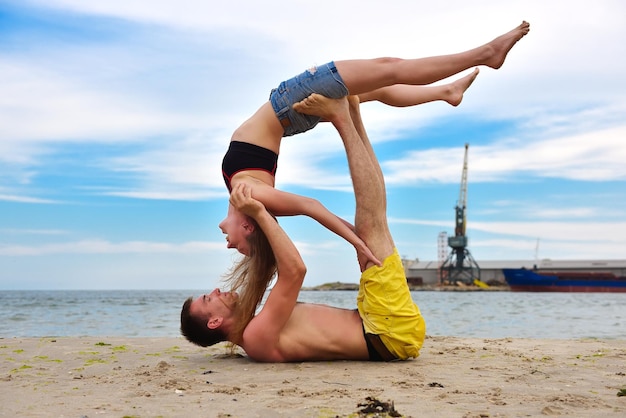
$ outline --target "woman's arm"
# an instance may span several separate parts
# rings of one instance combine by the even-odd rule
[[[381,263],[371,252],[365,243],[356,234],[352,225],[331,212],[317,200],[303,196],[281,191],[264,183],[255,181],[245,182],[251,186],[253,198],[263,203],[267,210],[276,216],[286,216],[305,215],[310,217],[318,222],[331,231],[340,236],[353,245],[357,252],[377,265],[381,265]]]

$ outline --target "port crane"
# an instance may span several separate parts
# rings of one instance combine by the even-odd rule
[[[448,237],[448,245],[451,249],[450,253],[440,266],[440,276],[444,282],[451,284],[456,284],[459,282],[466,284],[476,284],[481,285],[480,276],[480,269],[477,263],[472,256],[468,248],[468,239],[466,235],[467,182],[468,160],[468,152],[469,144],[466,142],[459,197],[455,209],[455,227],[454,236]]]

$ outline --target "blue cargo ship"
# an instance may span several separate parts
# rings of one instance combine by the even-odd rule
[[[543,292],[626,292],[626,277],[606,272],[563,272],[543,271],[523,269],[512,269],[506,268],[502,270],[506,281],[512,291]]]

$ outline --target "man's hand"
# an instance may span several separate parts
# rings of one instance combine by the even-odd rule
[[[229,201],[232,206],[246,215],[256,219],[256,218],[262,211],[266,210],[264,205],[259,201],[253,198],[252,197],[252,191],[250,186],[244,183],[240,183],[234,187],[230,195]]]

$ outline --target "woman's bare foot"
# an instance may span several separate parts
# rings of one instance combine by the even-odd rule
[[[451,105],[457,107],[462,101],[464,93],[471,85],[476,78],[479,73],[479,69],[477,67],[473,72],[468,75],[461,78],[447,85],[446,91],[444,95],[444,100]]]
[[[518,27],[496,38],[484,46],[489,50],[489,57],[485,60],[484,64],[492,68],[497,69],[502,66],[508,53],[519,40],[529,32],[530,26],[529,22],[523,21]]]
[[[316,93],[314,93],[301,101],[294,104],[293,109],[301,113],[320,117],[327,121],[334,122],[340,119],[344,119],[347,115],[349,119],[349,108],[347,99],[345,97],[338,99],[332,99]]]

